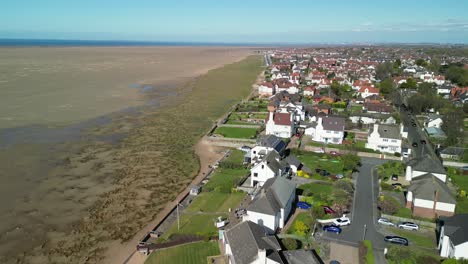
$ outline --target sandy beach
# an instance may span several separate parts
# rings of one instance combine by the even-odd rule
[[[37,120],[32,116],[25,115],[14,122],[1,122],[0,139],[0,162],[5,169],[0,174],[0,194],[5,202],[0,207],[0,260],[4,263],[115,263],[127,257],[134,248],[134,240],[157,220],[158,213],[186,187],[197,174],[201,176],[208,165],[219,156],[218,150],[207,148],[203,143],[195,144],[216,118],[222,115],[232,103],[249,93],[251,84],[261,69],[256,68],[245,81],[241,80],[235,71],[224,78],[222,71],[205,78],[202,74],[226,64],[241,60],[251,53],[250,49],[222,48],[166,48],[180,59],[173,61],[178,67],[160,67],[158,74],[165,77],[150,77],[157,70],[149,71],[149,77],[129,75],[125,88],[115,87],[138,95],[125,97],[130,102],[121,103],[119,110],[115,112],[113,99],[103,100],[91,111],[85,106],[82,113],[40,113],[47,118]],[[164,53],[164,48],[143,48],[146,53],[135,48],[112,48],[110,52],[102,48],[89,48],[92,55],[103,54],[100,61],[110,60],[109,53],[123,53],[131,58],[135,54],[140,54],[142,60],[154,52]],[[93,96],[84,92],[86,85],[74,84],[73,88],[84,90],[62,93],[63,100],[92,101]],[[58,58],[69,52],[86,54],[86,48],[57,48]],[[231,67],[235,70],[241,67],[258,67],[260,59],[251,60],[243,65]],[[175,70],[186,62],[191,71],[182,74]],[[34,102],[42,97],[29,92],[29,97],[23,101]],[[55,102],[56,93],[50,91],[42,94],[50,94],[52,99],[42,96],[44,101]],[[148,84],[158,88],[146,93],[140,91],[143,86]],[[222,84],[225,78],[232,78],[240,83]],[[1,83],[1,90],[10,96],[12,91]],[[163,74],[166,68],[179,74]],[[53,53],[53,48],[44,48],[45,53]],[[141,85],[136,89],[128,86],[134,83]],[[110,89],[96,93],[114,93]],[[24,90],[17,94],[28,94]],[[190,55],[180,56],[184,52]],[[114,80],[108,80],[110,86]],[[29,86],[19,86],[25,89]]]

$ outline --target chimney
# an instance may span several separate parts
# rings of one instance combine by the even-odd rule
[[[376,123],[374,123],[373,128],[373,132],[377,132],[378,130],[378,124]]]
[[[266,254],[266,250],[262,249],[258,249],[258,260],[257,264],[258,263],[266,264],[267,262]]]
[[[268,123],[269,122],[271,121],[272,122],[274,122],[273,118],[274,120],[274,116],[273,111],[270,111],[269,114],[269,119]]]

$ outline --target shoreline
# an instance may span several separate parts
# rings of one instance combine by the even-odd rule
[[[167,203],[163,209],[159,212],[153,220],[142,229],[129,241],[122,243],[118,241],[115,241],[107,248],[103,262],[111,264],[117,263],[132,264],[143,264],[149,255],[143,255],[136,250],[136,246],[141,239],[156,226],[160,224],[166,217],[172,211],[179,201],[183,199],[189,192],[192,185],[197,184],[204,178],[210,169],[208,166],[213,164],[224,156],[223,150],[227,148],[225,147],[214,146],[206,140],[206,132],[212,130],[211,126],[194,145],[194,153],[196,156],[200,166],[196,175],[188,185],[179,193],[175,199]],[[248,100],[255,95],[258,83],[263,78],[264,78],[262,70],[257,76],[256,80],[252,84],[250,93],[241,100]],[[235,104],[231,105],[231,109],[226,112],[215,121],[216,125],[225,116],[231,112],[233,107],[240,102],[236,102]]]

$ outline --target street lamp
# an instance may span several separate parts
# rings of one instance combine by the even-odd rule
[[[363,240],[364,242],[365,239],[367,228],[366,224],[364,224],[363,237],[362,241]]]

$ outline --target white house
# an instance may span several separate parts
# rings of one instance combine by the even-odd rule
[[[266,181],[262,188],[252,202],[247,208],[247,213],[242,220],[246,221],[247,220],[256,223],[261,226],[264,226],[267,231],[271,234],[275,233],[279,229],[283,228],[291,212],[295,198],[296,184],[289,180],[283,177],[275,177]]]
[[[411,181],[416,178],[424,175],[428,173],[431,173],[443,182],[446,182],[446,172],[440,161],[436,158],[428,154],[424,155],[424,156],[412,159],[407,163],[405,179],[408,181]]]
[[[440,217],[438,223],[438,228],[440,236],[438,242],[438,248],[440,252],[440,256],[445,258],[468,259],[468,214],[459,214],[449,217]]]
[[[426,119],[425,123],[424,124],[426,128],[433,127],[441,128],[443,121],[441,117],[437,115],[429,115]]]
[[[258,92],[260,96],[271,96],[275,94],[276,92],[276,88],[274,84],[270,82],[264,82],[258,86]]]
[[[289,138],[292,136],[294,127],[293,119],[293,115],[289,113],[283,113],[269,112],[268,119],[267,117],[266,124],[266,135],[274,135],[283,138]]]
[[[314,122],[306,126],[304,134],[310,136],[314,141],[326,143],[337,144],[341,144],[344,137],[345,119],[341,117],[329,116],[323,117],[318,117],[316,122]]]
[[[286,91],[290,94],[295,94],[299,93],[299,91],[298,87],[294,84],[290,82],[286,81],[281,81],[283,82],[277,82],[276,87],[276,92],[280,93],[278,92]]]
[[[360,94],[362,98],[366,98],[373,95],[379,95],[379,89],[374,87],[368,86],[364,86],[360,88],[358,92]]]
[[[368,138],[365,147],[371,149],[382,152],[391,153],[401,153],[402,137],[401,132],[401,127],[397,125],[381,124],[375,124],[370,128]]]
[[[428,173],[414,179],[408,189],[406,196],[406,207],[411,209],[413,216],[432,218],[443,215],[444,216],[451,216],[455,214],[456,201],[447,185],[434,175],[430,173]]]
[[[303,91],[303,95],[307,97],[311,97],[315,95],[315,93],[316,89],[314,87],[308,86],[304,88]]]
[[[268,154],[261,160],[254,164],[250,171],[251,177],[251,186],[253,187],[257,185],[262,186],[267,180],[275,177],[280,176],[287,172],[289,167],[287,163],[281,160],[280,155],[273,151]]]
[[[288,101],[290,102],[281,102],[278,108],[278,112],[283,113],[291,113],[292,116],[293,114],[294,119],[292,120],[297,121],[304,121],[306,117],[306,112],[301,102],[294,102]]]
[[[268,154],[273,151],[277,153],[282,157],[286,148],[286,143],[279,138],[273,135],[266,135],[268,136],[263,136],[258,139],[256,143],[256,146],[254,147],[250,150],[251,162],[253,164],[257,163],[262,160]]]
[[[222,239],[229,264],[283,264],[284,262],[280,257],[281,246],[275,235],[267,235],[264,227],[251,221],[245,221],[237,224],[228,230],[222,233]]]

